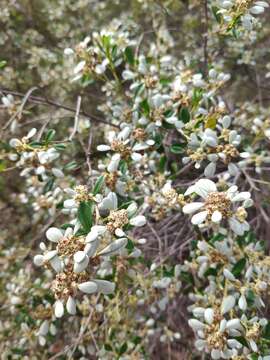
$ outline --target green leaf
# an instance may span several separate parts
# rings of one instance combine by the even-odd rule
[[[250,289],[249,289],[246,294],[246,299],[249,306],[252,306],[254,303],[256,296],[252,290]]]
[[[105,350],[111,352],[109,351],[113,351],[113,349],[111,345],[106,343],[105,342],[104,347]]]
[[[236,340],[244,346],[248,348],[249,348],[249,346],[247,341],[243,336],[239,336],[234,338],[236,339]]]
[[[96,182],[93,190],[93,195],[95,195],[99,193],[101,189],[104,182],[104,177],[103,175],[99,177]]]
[[[134,57],[133,50],[131,47],[127,47],[125,50],[125,56],[127,61],[130,65],[134,65],[135,61]]]
[[[182,271],[180,275],[180,278],[187,283],[194,285],[192,284],[194,284],[194,280],[192,274],[187,272]]]
[[[67,170],[73,170],[77,168],[78,168],[78,164],[74,161],[72,161],[70,162],[64,166],[64,169]]]
[[[150,107],[148,103],[147,99],[144,99],[140,104],[140,106],[144,113],[148,115],[150,112]]]
[[[128,347],[126,342],[123,344],[122,345],[118,351],[118,354],[121,355],[125,353],[127,351]]]
[[[215,6],[211,6],[213,7],[211,8],[214,16],[215,18],[218,23],[221,23],[221,19],[222,19],[221,15],[218,13],[219,9],[219,8]]]
[[[128,166],[126,161],[122,159],[121,158],[119,165],[119,169],[123,175],[124,174],[127,172]]]
[[[84,201],[80,203],[78,211],[78,218],[83,228],[86,232],[89,232],[92,226],[92,218],[93,208],[93,204],[92,202],[88,202]]]
[[[217,276],[218,270],[217,268],[211,268],[211,267],[207,269],[204,274],[205,277],[210,276]]]
[[[174,144],[170,147],[170,151],[175,154],[179,154],[183,153],[185,145],[186,144]]]
[[[64,144],[56,144],[55,143],[54,148],[60,151],[64,150],[65,148],[66,150],[66,145]]]
[[[160,172],[164,173],[167,159],[165,155],[162,155],[160,158],[158,167]]]
[[[184,123],[188,123],[190,120],[190,115],[189,111],[186,107],[182,107],[184,108],[181,108],[180,115],[180,121],[181,119]]]
[[[51,191],[53,187],[55,179],[54,178],[50,178],[46,183],[44,187],[43,192],[46,193],[49,191]]]
[[[132,241],[128,238],[128,243],[127,241],[126,249],[127,249],[129,253],[133,251],[134,249],[134,245]]]
[[[38,147],[42,146],[42,143],[37,141],[32,141],[34,142],[29,143],[30,146],[34,148],[38,148]]]
[[[246,262],[246,258],[243,258],[241,259],[233,266],[232,271],[233,275],[237,277],[241,274],[242,270],[245,268]]]
[[[117,45],[114,45],[112,48],[111,52],[111,56],[114,61],[117,55]]]
[[[0,62],[0,69],[2,69],[6,66],[7,62],[8,61],[3,60],[1,61]]]
[[[57,132],[53,129],[49,129],[45,137],[46,144],[47,143],[48,143],[52,141],[56,133]]]
[[[265,327],[263,331],[262,337],[266,339],[270,340],[270,322],[268,322],[268,323]]]
[[[135,337],[130,340],[136,345],[138,345],[142,340],[143,339],[139,336],[133,336]]]

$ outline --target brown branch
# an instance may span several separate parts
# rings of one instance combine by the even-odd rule
[[[207,75],[208,65],[208,24],[209,20],[208,15],[208,7],[207,0],[204,0],[204,17],[205,22],[204,27],[203,42],[204,60],[204,71],[205,75]]]
[[[33,96],[29,95],[31,96],[28,96],[27,101],[37,104],[45,105],[66,110],[70,112],[76,113],[76,108],[73,108],[62,104],[45,97]],[[96,116],[91,114],[91,115],[86,112],[82,109],[78,114],[87,117],[96,122],[97,122],[113,126],[114,127],[119,128],[119,125],[117,125],[102,119]],[[25,94],[13,90],[2,88],[0,88],[0,92],[6,95],[10,94],[16,97],[24,98]]]

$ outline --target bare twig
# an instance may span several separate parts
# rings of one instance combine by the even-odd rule
[[[79,118],[80,111],[81,105],[81,96],[78,96],[77,103],[76,111],[74,121],[74,125],[73,130],[69,138],[69,139],[71,142],[76,133],[78,128]]]
[[[39,88],[37,87],[33,87],[29,89],[27,93],[23,96],[23,100],[19,108],[18,109],[12,116],[7,123],[3,126],[2,130],[3,130],[7,129],[12,122],[12,121],[18,117],[20,118],[25,105],[30,98],[31,98],[31,94],[36,90]],[[4,94],[8,94],[2,89],[0,91]],[[8,93],[11,94],[11,92]]]
[[[44,105],[51,106],[69,111],[70,112],[76,113],[76,109],[73,108],[54,101],[45,97],[31,96],[32,95],[28,96],[27,100],[33,103],[38,104]],[[119,128],[119,125],[117,125],[102,119],[92,114],[92,115],[89,114],[83,110],[81,110],[79,114],[89,118],[93,121],[113,126],[114,127]],[[22,93],[8,89],[6,89],[0,88],[0,92],[1,92],[6,95],[10,94],[16,97],[24,97],[26,96]],[[5,128],[8,126],[6,123]]]

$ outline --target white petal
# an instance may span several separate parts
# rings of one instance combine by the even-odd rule
[[[116,240],[102,250],[100,251],[98,255],[106,256],[111,255],[117,254],[120,250],[126,246],[128,241],[127,240],[126,238],[121,238]]]
[[[66,228],[64,235],[64,237],[68,237],[73,235],[74,232],[72,227],[67,227],[69,228]]]
[[[89,261],[89,257],[86,255],[83,261],[79,262],[80,263],[74,262],[74,271],[75,273],[79,273],[85,270],[88,265]]]
[[[186,196],[191,194],[195,192],[196,191],[196,187],[197,186],[193,185],[189,187],[184,194]]]
[[[212,349],[211,354],[212,359],[215,360],[219,359],[221,358],[221,354],[220,350],[214,349]]]
[[[55,227],[53,227],[49,228],[46,232],[46,235],[47,239],[53,242],[58,243],[59,240],[63,238],[63,234],[61,230]]]
[[[113,210],[117,209],[118,203],[117,196],[114,192],[110,192],[103,200],[100,205],[101,208],[106,209]]]
[[[47,334],[49,330],[49,322],[50,321],[47,320],[43,321],[38,331],[38,335],[40,336],[40,335],[44,336],[47,335]]]
[[[234,319],[232,319],[228,321],[227,320],[226,329],[235,329],[242,330],[242,328],[243,328],[241,324],[240,319],[236,318]]]
[[[48,251],[44,256],[44,260],[46,261],[49,261],[54,258],[57,254],[57,250],[50,250],[52,251]]]
[[[64,175],[63,171],[57,168],[52,168],[52,172],[55,177],[62,178],[64,177]]]
[[[134,162],[138,162],[139,161],[142,159],[142,155],[139,153],[133,152],[131,155],[131,157]]]
[[[216,169],[216,163],[212,162],[210,162],[206,167],[204,171],[204,175],[207,177],[210,177],[214,176]]]
[[[90,294],[95,293],[97,291],[98,287],[96,283],[92,281],[87,281],[89,282],[86,282],[79,284],[78,285],[79,290],[85,293]]]
[[[74,297],[69,296],[69,297],[66,304],[66,308],[69,314],[74,315],[76,314],[76,303],[74,299],[72,298]]]
[[[108,145],[98,145],[97,148],[98,151],[107,151],[111,149],[112,148]]]
[[[145,216],[141,215],[139,215],[135,217],[130,220],[130,224],[134,226],[140,227],[145,225],[146,224],[146,220]]]
[[[16,148],[16,147],[21,145],[21,141],[20,140],[16,138],[12,138],[9,142],[9,144],[12,148]]]
[[[203,208],[204,203],[202,202],[194,202],[192,203],[187,204],[182,208],[184,209],[182,209],[185,214],[191,214],[195,212],[201,208],[202,206]]]
[[[215,212],[213,213],[211,218],[212,222],[217,223],[219,223],[222,219],[222,213],[216,210],[217,211],[213,211]]]
[[[119,228],[118,227],[115,231],[115,235],[118,237],[122,237],[126,236],[125,232],[121,229]]]
[[[63,316],[64,312],[64,308],[63,303],[59,300],[58,299],[55,303],[55,310],[54,308],[55,315],[57,318],[61,318]]]
[[[76,74],[80,73],[83,69],[86,63],[86,61],[82,61],[78,63],[74,69],[74,74]]]
[[[232,202],[243,201],[248,200],[251,196],[250,192],[241,192],[237,194],[231,199]]]
[[[53,257],[50,261],[50,263],[53,268],[56,272],[61,272],[63,267],[62,263],[59,257],[57,256]]]
[[[262,14],[264,11],[264,7],[260,6],[256,6],[258,5],[251,7],[250,12],[255,15]]]
[[[208,324],[212,324],[212,323],[214,319],[214,310],[211,308],[207,308],[204,313],[204,316],[205,320]]]
[[[86,244],[84,251],[87,253],[88,257],[92,257],[95,253],[99,245],[100,241],[97,239],[96,241],[92,241],[92,242]]]
[[[83,251],[78,251],[74,254],[74,258],[73,256],[75,262],[80,263],[85,260],[86,256],[86,253]]]
[[[34,136],[37,132],[37,129],[36,128],[32,128],[28,133],[26,136],[27,139],[29,139]]]
[[[233,281],[235,280],[235,276],[227,269],[225,268],[223,271],[223,273],[226,279]]]
[[[97,287],[99,293],[100,292],[104,294],[110,294],[114,292],[115,288],[115,284],[109,281],[105,280],[100,280],[94,279],[96,280],[92,280],[96,283]]]
[[[198,225],[202,223],[203,223],[207,216],[208,212],[207,211],[203,211],[201,212],[200,212],[192,217],[191,221],[193,225]]]
[[[219,331],[223,333],[225,331],[227,322],[225,319],[222,319],[220,323],[219,330]]]
[[[212,181],[208,179],[200,179],[195,185],[195,191],[196,193],[204,198],[207,197],[208,194],[212,192],[216,192],[217,191],[216,184]]]
[[[228,170],[231,176],[236,176],[239,172],[239,170],[237,166],[233,163],[229,163],[228,166]]]
[[[242,236],[243,235],[245,231],[244,228],[243,223],[240,223],[237,219],[233,218],[230,218],[229,221],[230,228],[232,229],[234,233],[240,236]]]
[[[235,298],[233,296],[229,295],[230,296],[225,297],[222,302],[221,307],[221,313],[222,315],[226,313],[232,309],[235,305]]]
[[[244,295],[241,295],[238,302],[238,305],[241,310],[244,311],[247,309],[247,303],[246,299]]]
[[[190,319],[188,322],[189,326],[194,330],[203,330],[205,326],[205,324],[196,319]]]
[[[112,157],[110,162],[107,168],[108,172],[113,172],[117,171],[117,170],[120,160],[121,159],[120,154],[114,154]]]
[[[44,256],[39,254],[35,256],[34,259],[34,264],[37,266],[42,266],[44,262]]]
[[[64,205],[65,208],[70,209],[71,209],[77,206],[76,201],[73,199],[69,199],[65,200],[63,205]]]
[[[128,216],[133,216],[136,212],[138,207],[136,203],[134,202],[133,202],[128,206],[127,210],[128,214]]]

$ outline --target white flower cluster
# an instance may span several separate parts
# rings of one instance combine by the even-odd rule
[[[195,269],[198,278],[205,289],[204,293],[197,292],[189,295],[194,303],[189,309],[193,314],[193,318],[188,321],[195,333],[197,338],[195,345],[198,350],[211,354],[211,359],[230,359],[237,356],[241,356],[252,360],[252,354],[258,352],[259,347],[264,340],[264,331],[268,323],[267,319],[260,316],[258,311],[265,306],[263,298],[267,291],[269,280],[269,259],[262,256],[262,249],[260,244],[247,243],[244,247],[237,244],[233,238],[221,236],[211,242],[199,241],[196,249],[192,254],[192,260],[182,267],[182,271],[189,271],[190,268]],[[261,359],[268,359],[267,355]]]
[[[76,312],[76,303],[75,298],[79,296],[78,292],[89,294],[99,292],[106,295],[114,292],[115,284],[109,281],[101,279],[91,279],[98,271],[99,266],[103,269],[102,273],[107,275],[108,271],[104,273],[105,268],[110,266],[109,257],[122,253],[128,242],[127,234],[122,229],[128,226],[144,226],[146,222],[145,217],[141,215],[134,216],[138,206],[133,202],[125,209],[118,209],[118,202],[116,194],[111,192],[103,199],[101,194],[97,195],[101,200],[98,206],[91,210],[87,218],[82,219],[84,208],[93,206],[85,197],[86,193],[84,187],[80,187],[79,194],[83,197],[77,197],[78,205],[77,214],[78,218],[72,221],[72,227],[67,227],[65,231],[55,227],[48,228],[46,236],[49,241],[56,244],[56,249],[50,250],[43,241],[40,245],[43,254],[34,256],[34,263],[38,266],[50,266],[56,273],[55,279],[52,284],[52,290],[56,298],[55,307],[55,317],[62,317],[64,314],[64,303],[69,314],[74,315]],[[94,213],[97,219],[102,219],[103,225],[99,223],[90,227],[87,234],[80,234],[80,230],[85,221],[89,220]],[[108,214],[103,218],[98,215],[99,211]],[[67,200],[69,207],[71,206],[71,200]],[[76,205],[73,201],[72,205]]]
[[[256,16],[263,14],[265,10],[270,6],[266,1],[254,1],[256,2],[251,1],[223,0],[215,1],[216,5],[219,9],[216,13],[221,16],[225,24],[231,24],[238,17],[240,18],[242,27],[247,31],[251,31],[258,21]]]

